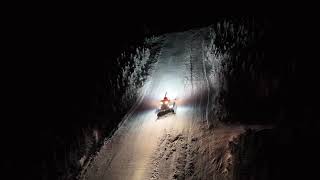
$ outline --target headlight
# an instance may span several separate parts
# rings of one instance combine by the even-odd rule
[[[168,104],[168,101],[165,101],[165,104]]]
[[[161,100],[160,104],[162,105],[163,103]]]

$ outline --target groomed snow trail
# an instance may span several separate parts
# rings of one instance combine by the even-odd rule
[[[142,100],[124,121],[110,140],[105,144],[80,179],[96,180],[137,179],[205,179],[209,176],[214,177],[214,172],[209,167],[215,167],[209,164],[214,157],[212,145],[207,137],[215,138],[208,135],[207,128],[208,87],[207,77],[205,77],[203,54],[204,37],[208,33],[208,29],[204,29],[198,30],[191,30],[186,32],[167,34],[162,36],[164,39],[160,55],[151,75],[146,84],[143,88],[145,93]],[[159,100],[163,98],[166,91],[170,99],[177,98],[177,104],[178,106],[176,115],[167,115],[158,119],[155,113],[155,109],[159,106]],[[236,133],[229,133],[231,138],[235,134],[239,134],[241,130],[237,131],[231,131]],[[226,136],[225,139],[230,138]]]

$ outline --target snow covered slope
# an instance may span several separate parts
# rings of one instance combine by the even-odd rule
[[[210,86],[214,80],[215,76],[207,72],[207,52],[212,39],[208,38],[211,28],[204,28],[199,30],[191,30],[186,32],[166,34],[158,38],[163,42],[161,52],[157,61],[153,66],[153,72],[142,88],[140,101],[129,112],[114,135],[105,144],[89,166],[81,173],[81,179],[97,180],[102,179],[210,179],[230,179],[232,174],[232,156],[229,149],[229,142],[245,130],[241,127],[226,127],[222,125],[215,125],[215,129],[209,128],[212,123],[212,117],[208,115],[213,108],[212,97],[214,93],[214,86]],[[168,91],[168,98],[177,98],[177,113],[173,115],[167,115],[158,119],[155,112],[160,100],[164,95]]]

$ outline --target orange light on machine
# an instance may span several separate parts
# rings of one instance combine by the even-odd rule
[[[165,104],[168,104],[168,101],[164,101]]]

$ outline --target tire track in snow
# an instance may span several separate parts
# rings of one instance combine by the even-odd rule
[[[207,124],[208,129],[209,128],[209,124],[208,113],[210,98],[210,90],[209,81],[207,76],[205,62],[204,47],[204,42],[202,39],[202,59],[203,69],[204,77],[206,82],[207,92],[207,101],[206,105],[205,116]]]
[[[166,132],[159,140],[158,145],[153,162],[154,169],[152,171],[150,179],[154,180],[161,179],[186,179],[187,177],[191,177],[194,171],[193,154],[191,148],[191,138],[189,139],[184,133],[180,133],[169,131],[168,133]]]
[[[153,180],[162,179],[191,179],[195,168],[193,160],[196,152],[193,147],[193,142],[194,144],[196,138],[192,136],[197,117],[194,115],[198,114],[191,112],[190,116],[186,115],[185,118],[189,118],[187,126],[180,133],[171,128],[169,130],[165,129],[162,136],[159,140],[157,147],[154,154],[153,161],[153,170],[149,178]],[[185,81],[186,84],[184,86],[185,92],[189,92],[191,94],[185,94],[186,97],[195,95],[193,91],[186,91],[191,87],[190,81]],[[191,104],[191,109],[195,109],[197,106],[197,104]],[[173,122],[174,121],[178,120],[176,116],[172,117]],[[186,70],[189,66],[185,66]]]

